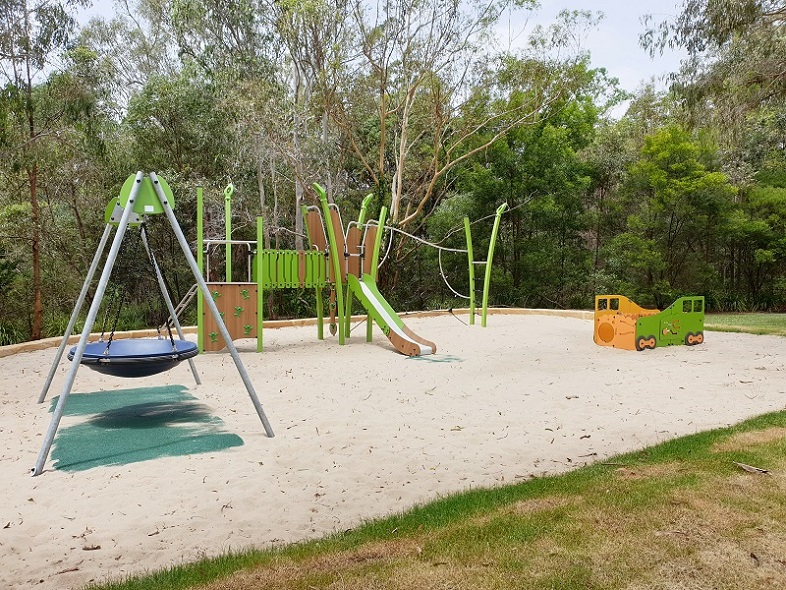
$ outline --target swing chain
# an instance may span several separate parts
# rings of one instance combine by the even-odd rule
[[[147,226],[146,222],[143,222],[140,227],[140,233],[143,238],[144,242],[147,246],[146,251],[147,251],[148,267],[155,283],[157,284],[160,276],[163,283],[165,283],[164,279],[159,267],[148,237]],[[167,333],[172,346],[173,351],[177,352],[177,348],[169,321],[165,321]],[[154,316],[158,337],[162,339],[161,327],[161,323]],[[153,316],[155,312],[150,301],[150,296],[148,296],[147,302]]]

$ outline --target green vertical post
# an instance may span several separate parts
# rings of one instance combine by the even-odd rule
[[[482,319],[481,323],[482,327],[486,327],[487,308],[492,264],[495,246],[498,234],[501,217],[504,212],[508,207],[507,203],[504,203],[497,208],[496,215],[491,235],[489,248],[487,256],[482,306]]]
[[[365,222],[368,207],[374,196],[373,194],[368,194],[362,201],[357,222],[359,227],[362,227]],[[353,295],[348,282],[347,295],[346,323],[347,322],[346,328],[347,334],[349,334],[351,317],[352,295]],[[367,341],[371,341],[372,333],[372,322],[370,316],[366,315],[367,333]],[[363,272],[363,265],[361,261],[360,270],[360,276],[357,278],[362,278]],[[364,250],[363,257],[365,258],[367,254]]]
[[[257,327],[257,352],[262,352],[263,348],[263,320],[264,304],[263,281],[264,274],[261,266],[263,262],[262,249],[264,242],[264,222],[262,217],[257,217],[257,254],[254,260],[257,288],[257,303],[256,301],[257,315],[256,321]]]
[[[474,326],[475,320],[475,273],[473,253],[470,223],[469,218],[465,216],[464,219],[464,223],[468,257],[469,295],[469,324]]]
[[[224,189],[225,203],[225,239],[227,242],[231,241],[231,200],[234,189],[233,185],[231,183]],[[225,282],[232,282],[232,264],[231,260],[232,248],[230,243],[225,244],[225,264],[226,268],[225,273]]]
[[[314,183],[314,187],[319,197],[323,213],[329,242],[330,252],[334,273],[336,297],[337,298],[336,307],[339,317],[337,322],[339,329],[339,344],[345,344],[344,315],[343,289],[341,267],[341,258],[343,258],[343,252],[339,253],[337,249],[335,228],[333,226],[332,219],[325,189],[321,185]]]
[[[203,208],[203,187],[198,185],[197,190],[196,231],[197,233],[197,241],[196,245],[197,251],[197,265],[201,276],[204,276],[204,239],[203,235],[204,231]],[[202,291],[198,289],[197,294],[197,304],[198,348],[200,352],[204,352],[204,337],[203,333],[204,329],[203,308],[204,304]]]

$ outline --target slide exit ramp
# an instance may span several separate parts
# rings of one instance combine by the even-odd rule
[[[418,356],[436,353],[436,344],[418,336],[408,329],[404,323],[380,293],[372,276],[365,273],[360,280],[350,273],[347,278],[350,289],[355,294],[370,316],[382,330],[393,346],[401,353],[410,356]]]

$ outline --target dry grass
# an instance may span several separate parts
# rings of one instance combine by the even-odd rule
[[[532,480],[516,486],[455,496],[341,536],[257,556],[257,564],[199,588],[206,590],[244,590],[269,589],[400,590],[457,589],[490,590],[558,588],[562,590],[615,589],[642,590],[738,588],[748,590],[786,589],[786,492],[786,412],[751,422],[756,426],[691,436],[615,459],[615,465],[595,465],[558,477]],[[749,473],[733,465],[735,461],[766,466],[770,474]],[[197,586],[180,583],[148,585],[143,582],[118,588],[180,588]]]
[[[786,445],[786,427],[772,427],[763,430],[737,433],[724,440],[717,443],[713,447],[713,452],[730,452],[750,450],[761,445],[776,442],[780,442]]]

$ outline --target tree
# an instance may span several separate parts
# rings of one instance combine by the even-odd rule
[[[354,63],[356,71],[343,87],[349,89],[344,99],[335,102],[332,117],[346,134],[355,157],[365,173],[365,183],[372,187],[390,204],[391,220],[405,226],[415,223],[437,205],[450,186],[452,171],[520,125],[537,124],[552,103],[564,100],[584,81],[583,56],[567,43],[580,28],[595,26],[591,13],[563,12],[558,23],[547,29],[534,30],[527,50],[519,55],[495,54],[487,49],[493,24],[510,3],[467,4],[451,0],[431,0],[427,2],[382,2],[375,16],[360,5],[355,13],[362,43],[362,54]]]
[[[719,245],[719,230],[729,213],[736,190],[722,173],[708,169],[704,162],[706,158],[700,145],[692,140],[688,132],[678,126],[670,126],[646,138],[638,160],[631,166],[626,184],[629,212],[626,231],[609,242],[605,252],[609,271],[623,289],[645,304],[667,305],[679,294],[698,288],[706,289],[713,279],[713,272],[710,265]]]
[[[2,142],[0,146],[4,157],[15,162],[19,170],[23,170],[30,209],[30,248],[32,261],[33,289],[31,335],[35,340],[42,336],[42,310],[40,252],[41,232],[38,188],[39,158],[39,141],[54,132],[63,113],[51,112],[47,118],[38,117],[35,91],[46,71],[55,65],[53,61],[66,45],[76,25],[71,11],[86,4],[86,0],[6,0],[0,10],[0,75],[5,83],[2,98]]]
[[[675,89],[683,95],[693,110],[695,121],[714,119],[724,129],[723,137],[743,137],[748,114],[768,105],[783,105],[786,87],[786,4],[783,0],[686,0],[680,15],[675,20],[656,23],[650,18],[648,30],[641,37],[642,44],[654,53],[666,47],[684,48],[689,54],[675,80]]]

